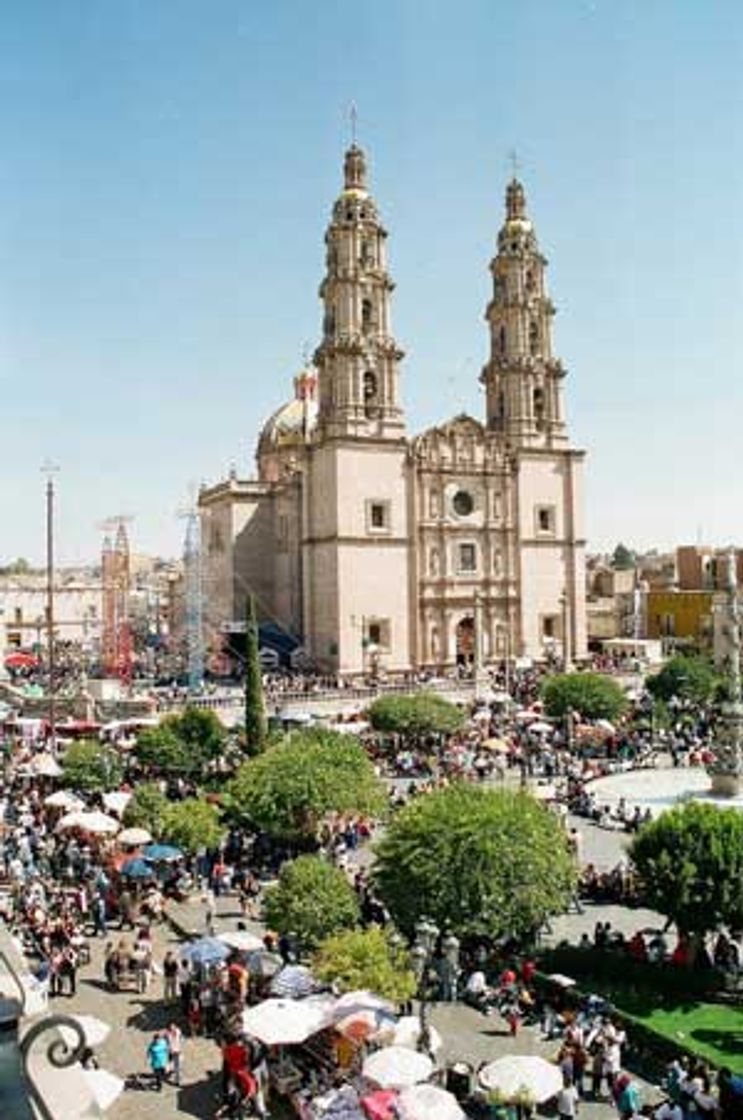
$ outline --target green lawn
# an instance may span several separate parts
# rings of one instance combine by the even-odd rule
[[[673,1008],[657,1008],[648,1015],[636,1016],[643,1023],[660,1034],[696,1052],[702,1057],[720,1065],[728,1065],[735,1073],[743,1073],[743,1008],[704,1003]]]

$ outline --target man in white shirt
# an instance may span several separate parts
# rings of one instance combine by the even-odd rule
[[[579,1105],[579,1095],[577,1089],[573,1083],[566,1079],[564,1084],[557,1096],[557,1110],[561,1120],[573,1120],[577,1117]]]

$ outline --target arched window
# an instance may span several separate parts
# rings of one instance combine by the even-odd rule
[[[378,384],[376,373],[370,370],[363,373],[363,394],[364,406],[367,417],[373,415],[377,404]]]
[[[374,250],[372,241],[366,237],[361,243],[360,260],[361,267],[372,267],[374,264]]]
[[[540,333],[538,324],[534,321],[532,321],[529,328],[529,347],[531,356],[535,356],[539,353],[540,339]]]
[[[324,317],[324,333],[326,337],[332,337],[335,333],[335,314],[332,308],[327,308]]]
[[[533,389],[533,409],[536,426],[538,430],[543,430],[545,425],[545,397],[544,390],[540,387]]]
[[[498,349],[500,354],[505,354],[506,350],[506,344],[507,340],[506,333],[506,329],[503,324],[500,328],[498,335]]]
[[[535,286],[533,274],[531,270],[527,270],[525,277],[525,288],[528,293],[531,293],[534,289]]]
[[[371,300],[365,298],[362,302],[362,329],[364,333],[368,333],[373,328],[373,306]]]

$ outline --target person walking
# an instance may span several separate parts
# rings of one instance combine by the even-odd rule
[[[183,1038],[182,1031],[176,1022],[172,1021],[169,1025],[167,1029],[166,1035],[170,1059],[170,1072],[175,1086],[180,1086],[181,1082],[181,1065]]]
[[[147,1050],[147,1056],[155,1084],[156,1091],[161,1092],[168,1065],[169,1057],[169,1051],[167,1038],[162,1033],[156,1032],[149,1044]]]
[[[172,951],[168,950],[164,959],[163,964],[164,999],[167,1001],[175,1001],[177,994],[178,963]]]
[[[558,1113],[560,1120],[575,1120],[578,1114],[579,1104],[579,1095],[577,1089],[568,1076],[564,1078],[563,1087],[558,1094],[556,1103]]]

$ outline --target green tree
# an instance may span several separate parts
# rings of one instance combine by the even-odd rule
[[[659,672],[647,678],[646,687],[654,698],[667,702],[675,697],[681,700],[689,700],[695,703],[703,703],[711,701],[721,680],[709,662],[703,658],[684,655],[675,655],[669,659]]]
[[[161,838],[191,854],[195,853],[201,848],[216,848],[223,838],[225,831],[221,823],[219,810],[216,806],[200,798],[187,798],[182,801],[169,804],[163,814],[162,821]]]
[[[313,729],[290,734],[280,743],[242,765],[228,788],[229,806],[239,820],[272,836],[293,842],[306,841],[316,836],[319,824],[331,812],[378,815],[387,804],[384,791],[365,752],[352,737],[333,732]]]
[[[456,706],[435,693],[423,692],[418,694],[397,696],[382,696],[375,700],[369,708],[369,718],[373,728],[378,731],[398,734],[419,740],[432,734],[447,735],[458,731],[465,725],[464,713]]]
[[[725,926],[733,930],[743,929],[743,813],[694,800],[666,811],[641,829],[630,846],[630,857],[641,880],[648,905],[673,921],[681,934],[696,938]]]
[[[574,889],[576,871],[567,847],[564,831],[556,817],[527,793],[489,790],[465,783],[459,783],[414,800],[394,816],[385,835],[377,845],[373,878],[379,893],[401,931],[412,935],[416,922],[424,915],[433,918],[442,929],[448,928],[461,937],[471,934],[533,936],[549,915],[563,911]]]
[[[552,717],[561,717],[573,710],[586,719],[600,719],[615,720],[627,710],[628,704],[627,698],[617,682],[602,674],[586,672],[556,674],[545,678],[541,687],[541,694],[547,714]]]
[[[140,785],[135,789],[131,799],[125,808],[122,819],[125,827],[143,827],[150,831],[154,839],[159,839],[162,833],[163,819],[170,802],[155,783],[145,783]]]
[[[404,948],[396,946],[381,928],[374,926],[364,930],[354,929],[335,934],[322,941],[313,956],[312,971],[318,979],[338,987],[341,992],[367,990],[395,1003],[403,1003],[414,995],[417,985],[409,954]]]
[[[612,567],[616,570],[628,570],[634,567],[636,562],[635,554],[621,542],[615,547],[612,558]]]
[[[157,773],[170,774],[181,774],[189,772],[191,764],[184,744],[172,728],[161,725],[156,727],[143,729],[138,735],[134,753],[139,764]]]
[[[268,926],[283,934],[294,933],[302,946],[311,947],[337,931],[355,926],[359,919],[359,904],[355,893],[343,872],[318,856],[304,855],[283,865],[277,883],[265,892],[265,915]]]
[[[259,639],[254,597],[251,595],[248,600],[246,636],[245,695],[245,740],[248,753],[257,754],[264,748],[267,734],[267,724],[262,682],[261,667],[259,657]]]
[[[112,748],[90,741],[82,741],[69,744],[61,761],[63,773],[63,784],[67,787],[87,792],[112,790],[119,786],[123,776],[123,769],[119,756]]]
[[[223,754],[226,737],[226,730],[214,712],[188,706],[183,712],[166,717],[157,727],[144,729],[137,738],[135,755],[139,763],[157,773],[173,775],[203,776],[211,764]]]

